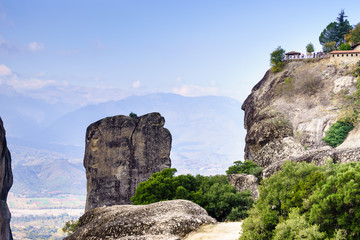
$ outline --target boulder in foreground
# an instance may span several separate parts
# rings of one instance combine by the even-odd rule
[[[116,205],[108,207],[101,207],[93,209],[85,213],[79,220],[80,228],[65,240],[99,240],[103,239],[130,240],[174,240],[181,239],[187,234],[195,230],[203,224],[216,223],[216,220],[210,217],[205,210],[196,204],[186,200],[174,200],[155,203],[147,205]]]

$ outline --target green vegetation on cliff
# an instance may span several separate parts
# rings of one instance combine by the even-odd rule
[[[352,50],[352,48],[350,44],[348,43],[344,43],[340,45],[339,50],[345,51],[348,50]]]
[[[256,176],[260,181],[261,175],[261,171],[262,173],[263,168],[259,167],[256,163],[250,160],[245,160],[244,162],[240,161],[235,161],[233,166],[230,166],[226,172],[226,174],[250,174]]]
[[[336,147],[343,143],[349,132],[353,129],[354,129],[354,125],[348,120],[344,120],[346,121],[337,121],[335,124],[331,125],[330,129],[326,132],[326,136],[323,139],[326,143],[332,147]]]
[[[319,40],[320,44],[324,45],[326,43],[331,42],[335,42],[336,46],[340,46],[344,41],[344,35],[348,33],[352,30],[352,27],[348,20],[345,19],[347,16],[346,17],[343,9],[339,14],[339,17],[338,17],[336,22],[331,22],[322,32],[319,37]]]
[[[344,100],[346,100],[346,104],[344,105],[339,113],[338,118],[336,123],[334,123],[326,133],[326,135],[323,139],[329,146],[336,147],[343,143],[347,136],[349,132],[355,128],[359,124],[360,101],[360,62],[358,62],[350,73],[355,77],[357,77],[356,90],[353,94],[349,95],[343,95]]]
[[[283,49],[279,46],[278,48],[273,51],[270,55],[270,59],[271,67],[272,72],[276,73],[277,72],[281,72],[282,70],[285,65],[284,58],[285,60],[285,50]]]
[[[314,52],[314,45],[312,43],[308,43],[310,44],[307,44],[306,48],[306,52],[312,54],[310,53]]]
[[[253,205],[253,200],[250,196],[249,191],[239,193],[228,181],[226,175],[206,176],[199,175],[195,176],[189,175],[184,175],[174,176],[177,170],[173,168],[169,168],[157,173],[152,174],[151,178],[139,184],[135,195],[131,199],[134,205],[139,205],[148,204],[163,201],[177,199],[184,199],[189,200],[200,205],[207,211],[209,215],[215,218],[219,221],[230,220],[236,220],[241,219],[247,216],[246,211]]]
[[[284,164],[281,171],[277,172],[269,178],[264,180],[259,188],[260,192],[260,196],[255,205],[249,212],[249,217],[245,219],[242,226],[243,232],[240,240],[251,239],[257,240],[268,239],[345,239],[351,240],[360,238],[360,163],[335,164],[329,163],[320,167],[306,163],[297,163],[288,161]]]

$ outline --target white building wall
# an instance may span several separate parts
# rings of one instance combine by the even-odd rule
[[[343,54],[339,53],[341,54],[331,54],[330,58],[330,62],[332,63],[345,64],[350,64],[355,63],[359,61],[360,61],[360,53],[356,53],[350,54],[351,53]]]

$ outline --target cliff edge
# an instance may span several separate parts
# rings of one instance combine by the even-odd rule
[[[335,162],[357,161],[360,150],[359,142],[360,134],[359,125],[352,131],[341,145],[335,148],[330,147],[322,140],[326,132],[346,110],[347,106],[351,105],[352,94],[357,91],[356,83],[358,78],[353,75],[354,69],[358,66],[356,62],[347,64],[339,63],[333,63],[328,59],[320,60],[300,60],[287,63],[282,72],[276,73],[267,71],[262,80],[254,86],[251,93],[243,103],[242,108],[245,112],[244,126],[247,131],[245,151],[245,159],[252,160],[265,168],[263,175],[268,176],[280,168],[283,161],[288,160],[314,162],[321,165],[331,158]]]
[[[12,233],[10,227],[10,223],[11,215],[7,203],[7,196],[10,189],[13,183],[13,178],[11,166],[11,157],[9,149],[7,147],[6,137],[5,136],[6,134],[1,117],[0,120],[0,239],[5,240],[13,240]]]

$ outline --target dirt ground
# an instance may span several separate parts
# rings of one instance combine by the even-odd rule
[[[205,225],[201,227],[196,231],[189,234],[184,240],[220,240],[218,239],[225,240],[237,240],[240,236],[241,226],[242,222],[229,222],[227,223],[220,223],[212,225]]]

